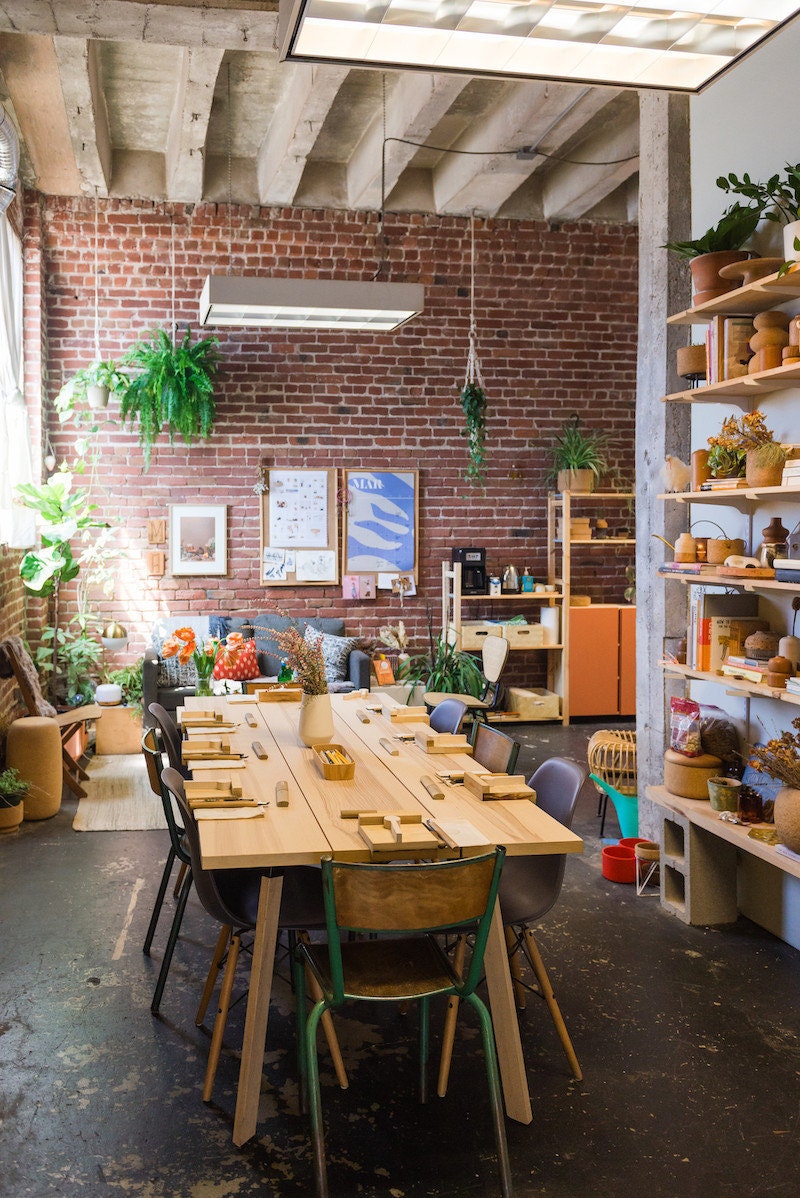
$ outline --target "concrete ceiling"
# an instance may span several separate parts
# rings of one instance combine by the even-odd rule
[[[22,134],[22,181],[47,194],[111,196],[187,202],[212,201],[376,210],[382,199],[382,151],[385,143],[384,199],[389,210],[491,215],[558,222],[585,217],[635,222],[638,175],[638,105],[636,93],[558,83],[504,81],[455,75],[374,71],[279,63],[276,48],[277,4],[243,0],[0,0],[0,96]],[[544,152],[520,161],[512,151],[531,145]]]

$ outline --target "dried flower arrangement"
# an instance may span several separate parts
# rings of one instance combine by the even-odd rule
[[[301,682],[304,695],[321,695],[329,693],[322,650],[321,637],[312,641],[306,640],[303,634],[293,627],[280,630],[269,628],[262,630],[273,639],[286,659],[297,681]]]
[[[758,409],[738,417],[729,415],[723,422],[720,432],[708,438],[708,444],[710,448],[708,466],[713,477],[735,477],[744,475],[747,452],[774,442],[774,433],[766,427],[764,414]]]
[[[399,621],[396,625],[390,625],[382,626],[379,631],[379,638],[381,643],[391,649],[402,651],[406,650],[408,643],[408,636],[403,622]]]
[[[777,738],[773,738],[764,745],[753,747],[750,763],[758,772],[765,773],[788,786],[800,789],[800,716],[792,721],[792,727],[798,730],[794,734],[787,729]]]

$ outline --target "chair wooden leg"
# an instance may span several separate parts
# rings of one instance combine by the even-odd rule
[[[181,862],[179,870],[173,891],[173,897],[177,899],[188,866],[186,862]]]
[[[64,784],[79,798],[86,798],[87,792],[73,776],[71,770],[74,764],[68,754],[62,750],[62,776]]]
[[[437,1093],[439,1097],[445,1097],[447,1090],[458,1013],[459,999],[454,995],[449,998],[443,1033],[442,1049],[437,1087]],[[466,947],[466,938],[459,935],[454,952],[453,965],[454,971],[458,977],[462,976]]]
[[[583,1075],[561,1012],[554,995],[550,981],[540,952],[530,929],[525,929],[525,951],[536,976],[539,987],[547,1005],[574,1076],[576,1080],[582,1080]]]
[[[203,1023],[207,1010],[229,942],[232,932],[231,925],[223,925],[220,931],[194,1022],[198,1027]]]
[[[338,1083],[342,1089],[348,1089],[349,1082],[344,1065],[340,1047],[330,1011],[326,1010],[322,1015],[320,1021],[327,1042]],[[310,968],[306,967],[305,972],[307,990],[314,1003],[320,1002],[323,997],[322,990],[317,979]],[[302,934],[302,938],[307,941],[307,934]]]
[[[526,1009],[526,998],[519,953],[519,947],[516,943],[516,936],[511,926],[506,924],[504,931],[509,958],[509,966],[515,993],[517,1009],[521,1011]]]
[[[239,933],[232,933],[230,941],[226,967],[220,993],[218,1010],[213,1029],[202,1095],[204,1103],[210,1101],[221,1049],[230,1003],[241,940]]]

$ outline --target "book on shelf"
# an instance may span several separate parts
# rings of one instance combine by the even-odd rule
[[[723,664],[733,667],[757,669],[766,670],[766,663],[761,659],[743,656],[743,655],[728,653]]]
[[[787,680],[786,687],[788,693],[800,695],[800,677],[791,677]]]
[[[747,667],[737,667],[724,663],[721,668],[722,675],[730,677],[742,679],[759,684],[766,682],[767,673],[766,669],[759,669]]]
[[[658,573],[675,574],[706,575],[712,575],[716,573],[717,567],[708,563],[688,563],[666,562],[658,567]]]
[[[737,478],[710,478],[700,485],[700,491],[727,491],[745,488],[748,486],[746,478],[735,477]]]
[[[745,639],[752,632],[767,627],[766,622],[758,617],[758,595],[718,595],[702,593],[694,598],[697,606],[694,661],[696,670],[715,672],[722,666],[730,649],[740,652]]]

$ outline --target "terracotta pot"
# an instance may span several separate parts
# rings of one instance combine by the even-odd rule
[[[774,810],[774,823],[780,842],[793,851],[800,852],[800,789],[786,786],[782,786],[779,790],[775,799]]]
[[[692,452],[691,457],[691,481],[690,485],[693,492],[699,491],[702,483],[706,481],[710,477],[709,460],[709,451],[705,449],[699,449]]]
[[[781,485],[783,474],[783,463],[781,462],[770,465],[757,465],[754,452],[748,452],[746,456],[746,479],[749,487],[760,488]]]
[[[329,694],[317,695],[310,695],[303,693],[299,723],[299,735],[302,742],[309,747],[319,745],[328,744],[332,741],[334,730],[332,712]]]
[[[737,288],[737,281],[722,279],[718,272],[721,267],[748,259],[749,253],[743,250],[731,250],[699,255],[690,262],[694,291],[693,302],[694,306],[719,297]]]

